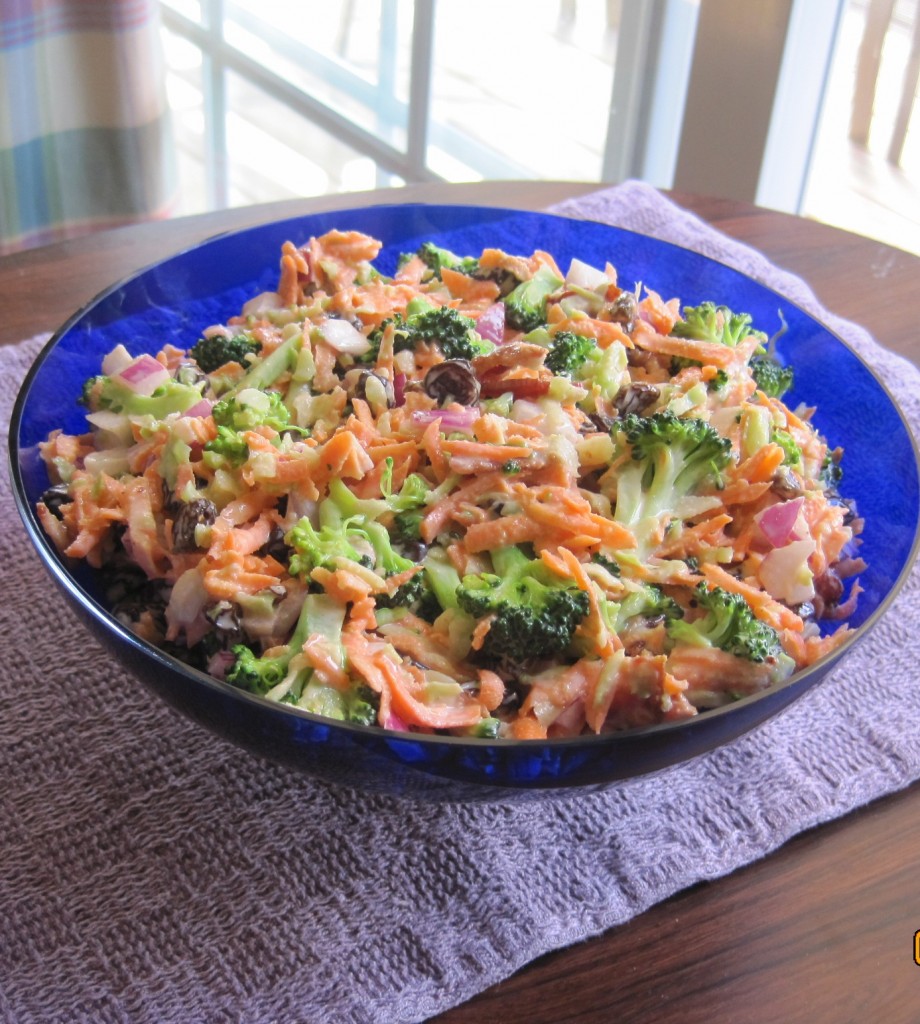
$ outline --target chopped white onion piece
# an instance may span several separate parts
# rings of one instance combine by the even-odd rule
[[[254,297],[245,303],[242,308],[242,316],[257,315],[265,311],[285,308],[278,293],[273,291],[266,291]]]
[[[598,269],[576,258],[572,258],[565,280],[566,285],[579,287],[590,290],[597,290],[611,283],[605,272]]]
[[[776,599],[794,605],[812,600],[815,595],[813,580],[813,574],[808,565],[808,559],[816,547],[814,540],[806,538],[772,550],[764,558],[757,572],[758,579],[771,596]]]
[[[95,429],[96,434],[95,441],[97,449],[106,449],[131,445],[133,441],[133,435],[131,422],[127,415],[107,410],[101,410],[87,414],[86,419]]]
[[[202,575],[197,568],[190,568],[181,574],[173,586],[165,612],[168,628],[168,637],[173,640],[184,632],[190,646],[198,642],[211,626],[202,612],[210,599],[205,588]]]
[[[84,468],[94,476],[105,474],[111,477],[117,478],[131,471],[127,448],[118,447],[105,449],[88,453],[84,459]]]
[[[330,318],[320,323],[319,330],[323,338],[333,349],[342,354],[359,355],[363,354],[370,349],[370,342],[353,324],[346,320]]]
[[[134,358],[123,345],[119,344],[105,356],[102,362],[101,369],[104,376],[111,376],[116,374],[131,363]]]

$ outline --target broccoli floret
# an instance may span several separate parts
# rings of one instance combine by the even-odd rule
[[[408,475],[398,493],[392,495],[389,480],[382,482],[381,490],[388,505],[396,513],[413,511],[426,506],[431,487],[425,478],[416,473]],[[392,460],[388,460],[388,464],[392,465]]]
[[[383,594],[376,595],[375,601],[377,608],[413,608],[422,602],[430,592],[424,572],[418,572],[407,582],[403,584],[391,595]]]
[[[640,584],[639,589],[627,596],[620,604],[621,623],[637,615],[648,617],[662,616],[669,620],[680,618],[684,615],[682,608],[658,586],[653,584]]]
[[[492,552],[493,573],[464,576],[456,593],[459,608],[475,618],[492,617],[480,655],[488,661],[508,660],[522,662],[560,654],[570,645],[576,628],[588,613],[589,603],[587,594],[554,577],[540,560],[530,558],[520,547],[508,547]]]
[[[766,395],[777,399],[782,398],[794,383],[794,372],[792,368],[782,366],[774,359],[767,355],[756,355],[750,360],[749,367],[758,388]]]
[[[331,480],[329,486],[329,498],[319,506],[320,525],[340,526],[348,519],[354,524],[373,521],[392,513],[394,540],[419,540],[418,529],[426,506],[435,502],[440,496],[441,486],[433,491],[427,481],[417,474],[410,474],[397,494],[392,494],[384,480],[382,484],[383,498],[358,498],[340,479]],[[455,486],[455,479],[448,484],[448,488]]]
[[[374,725],[377,721],[379,710],[379,697],[364,683],[355,683],[346,691],[324,684],[316,675],[294,681],[278,699],[283,703],[289,703],[309,712],[328,718],[360,725]]]
[[[345,720],[353,724],[370,725],[376,724],[379,708],[379,695],[365,685],[357,685],[346,697],[346,709]]]
[[[395,540],[404,542],[411,541],[417,541],[421,539],[420,528],[426,513],[418,510],[408,510],[396,514],[393,519],[393,535]]]
[[[441,605],[435,593],[429,586],[424,591],[421,597],[413,609],[413,613],[418,617],[429,623],[434,623],[436,619],[440,616],[445,609]]]
[[[597,349],[596,341],[592,338],[575,334],[569,331],[560,331],[552,336],[549,351],[544,361],[546,366],[554,374],[572,377],[579,371],[591,354]]]
[[[414,348],[421,342],[436,343],[445,359],[464,359],[471,360],[478,356],[491,352],[495,347],[492,343],[481,338],[476,331],[474,321],[450,307],[440,307],[409,317],[406,323],[408,345],[401,346]]]
[[[717,393],[722,392],[728,383],[728,376],[725,370],[719,368],[715,375],[708,380],[707,385],[707,390]]]
[[[832,451],[828,450],[825,454],[817,481],[823,490],[836,493],[843,476],[843,469],[839,462],[842,456],[842,450],[837,449]]]
[[[233,646],[232,651],[236,659],[226,675],[227,681],[236,687],[263,695],[284,679],[290,659],[288,654],[275,657],[259,657],[246,645],[241,644]]]
[[[670,412],[664,411],[645,418],[632,414],[624,418],[620,429],[623,442],[631,448],[631,462],[621,468],[617,476],[615,518],[629,526],[668,511],[680,518],[680,500],[704,486],[721,486],[721,472],[731,461],[731,443],[706,422],[696,418],[680,418]]]
[[[239,644],[231,648],[236,660],[226,674],[226,680],[234,686],[264,695],[286,678],[292,657],[301,650],[304,643],[312,633],[318,631],[326,636],[330,631],[328,620],[338,621],[344,618],[344,612],[337,607],[333,608],[328,598],[323,595],[308,595],[305,599],[289,642],[281,654],[270,657],[259,657],[247,645]]]
[[[474,257],[461,257],[450,251],[431,242],[424,242],[415,253],[422,260],[436,278],[441,279],[441,272],[444,267],[470,276],[478,275],[480,271],[479,260]],[[412,254],[406,254],[400,257],[400,265],[410,258]]]
[[[84,406],[91,412],[99,411],[100,403],[101,390],[107,379],[104,375],[95,375],[90,377],[84,382],[78,404]]]
[[[90,386],[89,392],[84,392],[97,409],[105,409],[133,416],[150,416],[160,421],[170,414],[184,412],[200,401],[202,396],[201,386],[183,384],[171,379],[148,395],[137,394],[115,378],[102,377],[100,382]]]
[[[785,453],[784,464],[792,466],[800,466],[802,462],[802,453],[801,449],[793,437],[789,432],[779,429],[773,429],[771,436],[771,441],[781,447]]]
[[[418,474],[410,474],[397,494],[391,494],[387,485],[382,487],[385,500],[394,513],[391,531],[394,540],[403,542],[420,540],[420,527],[425,514],[424,509],[428,502],[431,489],[427,481]]]
[[[340,526],[324,525],[317,531],[308,518],[304,517],[286,534],[285,541],[294,551],[289,564],[289,570],[292,576],[308,576],[317,567],[334,569],[337,558],[344,558],[359,564],[366,564],[371,560],[369,554],[364,561],[361,553],[354,547],[352,542],[355,538],[350,529],[351,522],[347,521]]]
[[[546,266],[539,267],[533,277],[518,284],[505,298],[505,310],[506,324],[513,329],[529,332],[546,323],[548,298],[565,283]]]
[[[352,528],[354,535],[363,537],[372,549],[374,562],[373,568],[380,575],[385,577],[403,572],[414,567],[417,563],[398,554],[392,546],[392,539],[387,529],[378,522],[370,521],[357,525]]]
[[[490,352],[495,348],[492,343],[480,337],[475,328],[475,322],[451,307],[435,307],[423,301],[420,309],[408,309],[406,318],[399,314],[385,320],[369,336],[370,350],[361,357],[361,362],[372,362],[376,360],[383,335],[389,325],[394,329],[393,352],[414,351],[420,343],[436,344],[445,359],[472,359]]]
[[[779,635],[773,628],[756,618],[751,608],[742,596],[719,587],[709,588],[701,581],[694,590],[695,603],[704,611],[703,616],[692,621],[685,618],[669,622],[668,631],[674,642],[699,646],[715,646],[737,657],[758,663],[784,657]]]
[[[239,334],[230,338],[218,336],[200,339],[189,351],[189,355],[195,360],[202,371],[209,374],[229,362],[235,362],[245,367],[248,363],[247,356],[258,355],[262,347],[260,343],[245,335]]]
[[[265,392],[252,389],[246,389],[216,403],[211,411],[217,427],[223,427],[236,431],[251,430],[259,426],[265,425],[279,432],[287,428],[290,423],[290,413],[283,403],[281,395],[276,392]]]
[[[215,404],[212,410],[212,415],[217,426],[217,437],[204,444],[205,451],[225,458],[235,466],[243,462],[248,458],[248,446],[241,433],[265,424],[278,432],[289,429],[300,430],[290,426],[290,414],[278,393],[246,389]]]
[[[203,448],[207,452],[222,457],[233,465],[240,465],[248,459],[249,450],[245,439],[236,431],[225,426],[217,426],[217,437],[207,442]]]
[[[707,301],[696,307],[684,307],[682,313],[683,319],[677,321],[671,331],[672,335],[683,338],[724,344],[730,347],[736,347],[738,343],[753,334],[760,336],[766,342],[766,334],[751,329],[752,317],[745,313],[735,313],[726,306]]]
[[[621,574],[621,569],[618,563],[612,559],[597,551],[592,557],[592,562],[601,566],[608,571],[611,575],[619,577]]]
[[[259,657],[246,645],[238,645],[231,649],[236,658],[226,677],[231,684],[329,718],[367,723],[372,720],[373,699],[368,699],[361,686],[355,686],[347,694],[329,685],[301,658],[294,659],[303,651],[305,642],[312,637],[320,638],[329,657],[340,667],[345,668],[346,657],[341,637],[347,608],[338,601],[324,594],[307,594],[291,637],[280,653],[271,657]]]
[[[309,575],[315,567],[335,568],[338,560],[343,558],[374,570],[379,575],[387,577],[414,567],[417,563],[400,555],[394,550],[389,532],[380,523],[369,520],[363,515],[354,516],[337,522],[328,521],[320,507],[320,520],[326,519],[318,531],[307,517],[302,518],[286,535],[286,542],[295,550],[290,562],[291,575]]]

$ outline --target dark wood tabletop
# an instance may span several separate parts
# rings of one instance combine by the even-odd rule
[[[920,928],[920,786],[915,786],[796,837],[768,857],[722,879],[692,887],[597,938],[545,956],[469,1002],[436,1018],[438,1024],[585,1024],[610,1021],[619,1024],[844,1024],[918,1024],[920,1020],[920,966],[915,962],[916,934]],[[132,271],[222,231],[293,215],[380,202],[432,201],[537,209],[598,187],[582,183],[495,182],[472,185],[430,185],[285,202],[128,227],[0,259],[0,343],[10,343],[54,328],[106,286]],[[727,234],[753,245],[777,264],[805,278],[828,309],[866,326],[880,343],[920,364],[920,257],[804,219],[725,200],[671,193],[672,198]]]

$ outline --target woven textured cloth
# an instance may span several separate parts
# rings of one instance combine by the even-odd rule
[[[920,704],[913,697],[920,624],[920,571],[915,571],[887,615],[834,674],[771,723],[724,748],[662,773],[598,792],[516,805],[429,805],[365,794],[312,781],[231,747],[178,717],[110,663],[68,610],[24,538],[5,473],[0,485],[0,555],[6,567],[0,599],[0,630],[5,656],[0,689],[0,1019],[18,1024],[208,1022],[417,1022],[462,1002],[541,954],[607,930],[695,881],[716,878],[769,853],[793,835],[920,778]],[[916,430],[920,424],[920,371],[877,346],[863,330],[828,315],[800,281],[771,267],[762,256],[717,234],[646,186],[629,183],[565,205],[562,212],[616,223],[699,249],[760,279],[812,311],[854,346],[884,377]],[[40,343],[35,340],[0,351],[0,422],[7,424],[14,390]]]
[[[166,214],[174,202],[174,169],[156,0],[0,0],[0,254],[116,225]]]

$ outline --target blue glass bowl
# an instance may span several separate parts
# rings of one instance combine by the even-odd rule
[[[388,206],[319,214],[220,236],[116,284],[71,319],[47,344],[24,382],[12,416],[10,445],[13,483],[21,516],[44,564],[93,633],[149,689],[201,725],[257,753],[342,784],[445,799],[503,798],[608,783],[676,764],[729,741],[774,716],[820,680],[879,617],[905,577],[918,543],[918,459],[911,435],[896,405],[870,369],[836,336],[786,299],[735,271],[698,254],[629,231],[588,222],[500,209],[418,205]],[[360,230],[385,241],[377,265],[385,272],[393,271],[398,255],[432,239],[462,254],[493,245],[514,252],[549,250],[564,267],[573,255],[601,267],[608,260],[617,267],[621,284],[644,282],[688,305],[711,299],[750,313],[756,325],[771,334],[786,322],[780,354],[796,367],[797,388],[786,400],[817,405],[816,425],[831,441],[846,448],[844,494],[855,500],[867,523],[861,553],[868,563],[852,638],[826,658],[777,687],[688,720],[614,734],[545,741],[494,741],[391,733],[375,728],[342,724],[250,695],[182,664],[131,633],[105,609],[93,571],[60,557],[38,524],[33,505],[49,484],[36,446],[56,426],[78,434],[86,428],[76,401],[84,379],[97,372],[103,355],[121,341],[134,354],[159,349],[165,340],[189,347],[203,327],[236,313],[247,298],[276,286],[280,246],[288,238],[297,244],[333,228]],[[897,468],[898,485],[883,486],[877,452],[885,448],[888,466]]]

